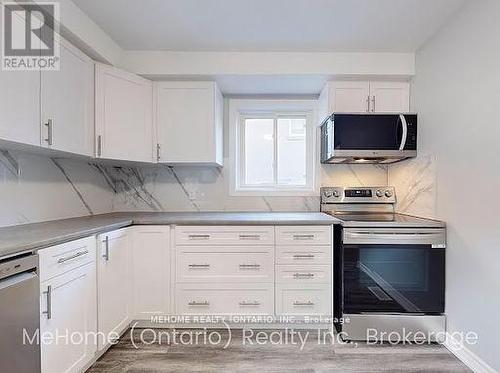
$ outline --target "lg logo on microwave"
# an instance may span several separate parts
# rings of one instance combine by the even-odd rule
[[[38,4],[30,2],[3,2],[2,7],[2,34],[2,70],[19,70],[23,71],[30,70],[59,70],[60,57],[59,42],[59,4],[50,2]]]

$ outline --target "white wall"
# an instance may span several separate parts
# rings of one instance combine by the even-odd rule
[[[500,21],[500,0],[476,0],[471,2],[461,11],[431,40],[416,54],[416,76],[413,83],[412,100],[412,110],[419,112],[419,150],[424,154],[434,154],[436,173],[436,216],[448,223],[447,278],[446,310],[449,331],[476,331],[480,342],[467,348],[496,370],[500,370],[499,338],[500,334],[500,198]]]

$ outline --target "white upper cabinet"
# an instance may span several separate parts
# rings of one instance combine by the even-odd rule
[[[59,71],[41,71],[41,145],[57,150],[89,156],[94,156],[94,64],[91,59],[68,42],[61,38],[60,48],[61,60]]]
[[[223,159],[222,151],[223,101],[222,95],[214,82],[160,82],[155,84],[155,114],[157,141],[157,161],[161,163],[189,163],[222,165]]]
[[[367,82],[328,82],[320,96],[320,119],[322,120],[332,113],[335,112],[347,112],[352,113],[363,112],[367,112],[368,108],[370,92],[370,84]]]
[[[0,139],[19,143],[40,146],[40,108],[39,102],[40,96],[40,73],[37,71],[8,71],[0,70]]]
[[[409,83],[401,82],[374,82],[370,83],[371,107],[372,112],[380,113],[393,112],[398,112],[400,113],[409,112],[409,102],[410,98],[409,89],[410,91]]]
[[[0,68],[0,140],[4,140],[19,143],[40,146],[40,71],[6,71]],[[3,30],[3,24],[0,28],[0,38],[4,41]],[[24,20],[14,17],[12,22],[24,22]]]
[[[96,64],[96,156],[102,158],[132,161],[153,162],[152,82],[136,75],[113,67],[101,64]],[[171,132],[170,136],[175,136]]]
[[[328,82],[320,95],[318,102],[319,118],[321,122],[329,115],[334,112],[339,113],[401,113],[409,111],[409,83],[405,82],[370,82],[348,81],[337,81],[335,82]]]

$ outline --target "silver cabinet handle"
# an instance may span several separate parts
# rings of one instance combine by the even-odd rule
[[[109,261],[110,256],[109,255],[109,236],[106,236],[104,241],[105,245],[105,252],[103,256],[103,258],[107,261]]]
[[[261,265],[259,264],[240,264],[239,267],[241,269],[257,269],[261,267]]]
[[[161,155],[160,157],[161,149],[161,145],[158,143],[157,142],[156,149],[156,153],[157,161],[160,161]]]
[[[206,301],[191,301],[187,304],[190,306],[209,306],[210,304],[209,302],[205,300]]]
[[[191,234],[187,236],[191,240],[206,240],[210,238],[210,235],[208,234]]]
[[[67,261],[77,258],[81,256],[83,256],[89,253],[89,251],[87,250],[79,252],[78,252],[73,255],[63,258],[58,259],[58,263],[61,264]]]
[[[238,303],[240,304],[238,305],[243,306],[259,306],[262,304],[258,301],[243,301]]]
[[[240,234],[239,237],[242,240],[260,240],[260,238],[261,236],[257,234],[253,235],[250,235]]]
[[[294,257],[292,258],[297,259],[312,259],[316,256],[312,254],[296,254],[292,256]]]
[[[315,235],[313,234],[294,234],[293,237],[294,240],[310,240],[314,239]]]
[[[188,267],[191,268],[209,268],[210,266],[210,264],[189,264]]]
[[[52,308],[51,304],[52,292],[52,287],[53,286],[49,285],[47,286],[47,290],[42,293],[46,295],[47,306],[46,307],[46,311],[43,311],[42,313],[47,315],[47,319],[51,319],[52,317]]]
[[[100,157],[101,157],[102,153],[102,137],[100,134],[97,138],[97,156]]]
[[[294,301],[293,304],[293,306],[314,306],[315,304],[314,302],[310,301]]]
[[[45,140],[48,144],[50,147],[53,143],[53,121],[52,119],[48,119],[46,123],[43,124],[47,127],[47,137]]]
[[[374,112],[375,112],[376,108],[376,97],[374,94],[372,97],[372,104],[371,111]]]
[[[368,95],[366,100],[367,106],[366,112],[370,112],[370,95]]]
[[[312,273],[294,273],[293,277],[296,279],[307,278],[313,278],[314,276],[314,274]]]

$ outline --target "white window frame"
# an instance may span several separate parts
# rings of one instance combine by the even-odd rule
[[[318,166],[319,157],[316,150],[318,132],[316,124],[316,110],[317,102],[313,100],[271,100],[229,99],[229,161],[230,166],[229,179],[229,191],[231,196],[306,196],[318,194]],[[306,186],[289,186],[272,184],[266,185],[244,185],[244,133],[243,128],[245,119],[256,118],[275,118],[275,125],[274,133],[277,133],[276,129],[277,117],[290,117],[295,115],[306,116]],[[276,166],[277,158],[277,139],[274,139],[274,149],[275,153],[274,160]],[[276,181],[277,167],[273,167]]]

